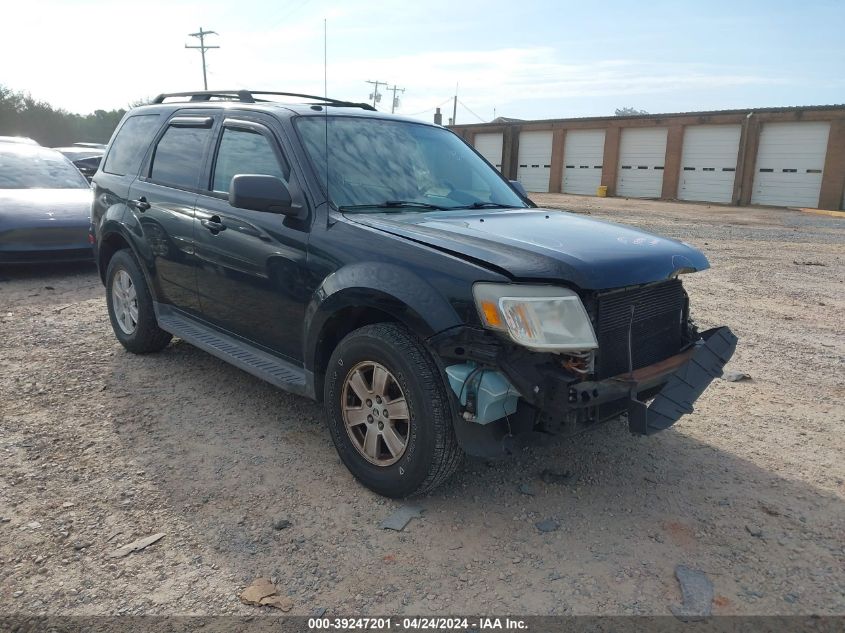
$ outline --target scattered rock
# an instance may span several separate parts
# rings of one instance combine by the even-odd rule
[[[311,615],[313,617],[318,618],[322,617],[326,614],[327,610],[327,608],[323,607],[317,607],[312,610]]]
[[[828,265],[821,262],[809,261],[802,261],[793,260],[794,265],[808,266],[812,266],[825,267]]]
[[[534,489],[529,484],[525,483],[521,483],[518,487],[519,493],[524,495],[531,496],[535,495]]]
[[[165,536],[165,533],[158,533],[136,540],[119,548],[110,554],[109,557],[112,558],[124,557],[134,552],[142,550],[155,543]]]
[[[292,524],[289,520],[285,519],[278,519],[273,522],[272,526],[274,530],[279,531],[286,529],[292,526]]]
[[[554,520],[549,519],[537,522],[535,525],[540,532],[546,533],[555,531],[560,528],[560,524]]]
[[[64,502],[61,507],[65,509],[74,507],[75,505],[74,503],[70,502]]]
[[[789,593],[785,595],[783,599],[788,603],[792,604],[798,602],[799,598],[796,594],[792,593]]]
[[[31,529],[37,529],[41,527],[41,526],[40,522],[36,521],[32,521],[28,523],[27,522],[27,527]]]
[[[687,567],[679,564],[674,571],[682,592],[682,606],[670,605],[670,611],[680,620],[686,622],[698,621],[711,615],[714,592],[713,584],[704,572]]]
[[[781,516],[781,513],[777,510],[763,503],[760,503],[760,507],[763,512],[770,516]]]
[[[396,531],[403,531],[411,519],[420,517],[424,509],[418,506],[412,505],[403,505],[393,513],[383,520],[380,524],[381,529],[388,529]]]
[[[540,473],[540,478],[544,483],[551,484],[561,484],[568,483],[572,477],[572,473],[569,471],[558,472],[546,469]]]
[[[757,526],[747,525],[746,524],[745,528],[748,533],[752,536],[758,538],[763,538],[763,532],[761,528]]]
[[[293,606],[293,601],[288,597],[279,595],[275,586],[269,579],[261,577],[256,579],[241,593],[239,597],[242,603],[250,605],[261,606],[267,606],[279,609],[285,612],[290,611]]]
[[[732,382],[736,382],[748,380],[751,380],[751,376],[746,373],[734,371],[728,371],[723,374],[722,378],[726,381]]]

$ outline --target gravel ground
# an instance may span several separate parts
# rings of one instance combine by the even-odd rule
[[[267,576],[293,601],[293,615],[326,608],[328,615],[482,613],[547,614],[667,614],[682,598],[674,570],[679,563],[704,572],[715,586],[714,614],[845,614],[845,340],[841,319],[845,311],[845,221],[800,212],[548,195],[538,202],[637,225],[691,242],[709,254],[713,269],[685,278],[699,326],[730,324],[741,340],[729,369],[749,373],[751,381],[713,383],[693,413],[665,432],[649,438],[631,437],[620,419],[578,439],[530,448],[504,463],[469,459],[452,481],[433,494],[415,501],[426,510],[402,532],[382,531],[377,524],[402,504],[377,497],[356,484],[337,458],[317,404],[284,393],[179,341],[158,355],[139,357],[124,352],[111,333],[99,278],[89,265],[0,269],[0,614],[258,614],[269,608],[242,605],[236,596],[254,577]],[[146,549],[118,559],[108,556],[123,544],[160,531],[166,536]],[[560,483],[547,483],[539,474],[546,468],[572,473]],[[559,529],[542,533],[535,524],[548,520]]]

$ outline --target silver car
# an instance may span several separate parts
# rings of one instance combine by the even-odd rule
[[[93,259],[93,254],[89,239],[90,213],[92,194],[89,184],[80,172],[65,156],[54,150],[34,145],[14,143],[0,143],[0,263],[57,262]]]

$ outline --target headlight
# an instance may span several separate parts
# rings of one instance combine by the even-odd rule
[[[598,347],[596,339],[590,320],[580,299],[576,293],[566,288],[542,286],[477,283],[472,287],[475,301],[482,322],[485,327],[507,333],[513,341],[528,348],[543,351],[576,351],[594,349]]]

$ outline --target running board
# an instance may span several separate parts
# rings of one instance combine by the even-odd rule
[[[155,302],[154,307],[159,327],[192,345],[284,390],[311,398],[315,397],[313,374],[235,337],[220,332],[174,309],[169,305]]]

